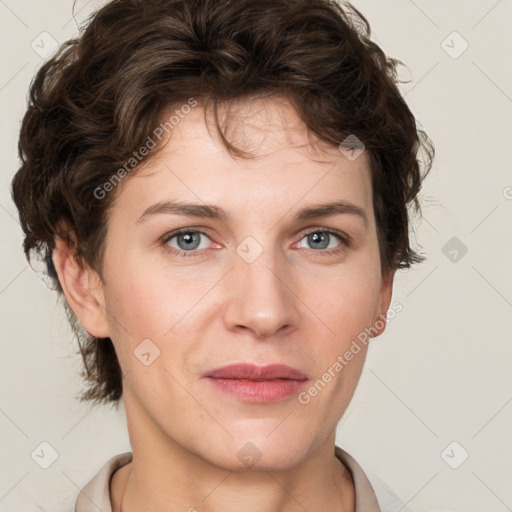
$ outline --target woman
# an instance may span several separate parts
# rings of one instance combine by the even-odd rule
[[[417,195],[431,164],[433,148],[396,88],[395,62],[370,40],[368,23],[356,9],[326,0],[227,1],[223,0],[114,0],[97,11],[80,37],[68,43],[38,71],[20,133],[21,166],[13,181],[13,196],[25,234],[24,252],[41,252],[80,342],[88,389],[81,398],[99,403],[124,401],[132,451],[110,459],[77,498],[75,512],[102,511],[248,510],[269,511],[321,510],[326,512],[387,510],[385,490],[377,492],[358,462],[335,443],[336,426],[350,402],[362,371],[369,340],[385,330],[395,271],[423,260],[408,244],[408,204],[419,207]],[[422,174],[417,154],[422,148],[429,157]]]

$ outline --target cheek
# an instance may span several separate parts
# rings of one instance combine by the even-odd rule
[[[302,297],[313,313],[323,320],[329,328],[325,331],[342,343],[355,336],[362,330],[373,322],[379,297],[380,281],[379,274],[369,266],[346,266],[322,275],[308,276],[302,281]]]
[[[146,269],[135,270],[127,265],[117,267],[108,277],[105,299],[111,336],[121,361],[132,365],[133,351],[145,340],[156,340],[162,337],[163,333],[170,327],[170,318],[166,325],[163,312],[166,308],[164,303],[165,287],[163,283],[150,279]]]
[[[375,320],[380,284],[379,267],[375,270],[370,266],[354,266],[350,270],[348,266],[335,273],[331,272],[328,280],[324,280],[323,293],[310,292],[305,301],[328,328],[323,330],[322,343],[315,346],[318,361],[316,379],[320,379],[319,388],[323,389],[323,382],[328,391],[319,393],[324,397],[315,402],[320,408],[330,396],[337,395],[336,403],[342,403],[351,396],[358,382],[365,360],[370,339],[368,330]]]
[[[122,266],[113,267],[108,277],[108,285],[106,295],[107,305],[118,321],[127,327],[131,334],[141,336],[156,335],[161,338],[172,325],[172,320],[179,315],[186,306],[198,292],[194,292],[194,283],[198,280],[190,280],[185,283],[176,272],[170,274],[169,269],[159,268],[149,265],[144,258],[137,259],[133,257],[124,261]]]
[[[218,278],[214,277],[193,275],[182,270],[175,271],[143,265],[130,264],[125,260],[123,267],[119,266],[109,273],[105,296],[111,335],[123,372],[136,371],[132,375],[138,375],[144,369],[136,358],[137,354],[150,352],[158,355],[155,366],[151,365],[149,374],[154,378],[159,364],[164,364],[166,368],[174,371],[176,365],[180,366],[184,359],[188,360],[188,353],[196,348],[198,341],[203,338],[201,330],[207,314],[204,310],[207,300],[202,298]],[[193,331],[197,336],[189,336]]]

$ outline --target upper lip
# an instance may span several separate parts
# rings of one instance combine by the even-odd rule
[[[307,376],[297,369],[284,364],[274,364],[263,366],[247,363],[237,363],[218,368],[207,372],[204,376],[206,377],[230,379],[259,380],[285,379],[302,381],[307,380]]]

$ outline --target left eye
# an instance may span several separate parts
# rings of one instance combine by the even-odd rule
[[[311,232],[305,235],[301,241],[305,239],[308,244],[310,244],[309,248],[318,249],[332,249],[338,246],[339,241],[344,242],[346,241],[339,235],[330,231],[324,231],[316,230],[318,231]],[[336,243],[335,239],[338,239],[338,243]],[[332,245],[331,243],[334,239],[334,244]]]

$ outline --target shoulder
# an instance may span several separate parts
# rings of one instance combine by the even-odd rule
[[[365,470],[362,467],[348,452],[338,446],[335,446],[335,453],[351,471],[354,482],[356,494],[356,501],[365,507],[356,507],[356,512],[362,509],[374,510],[380,512],[410,512],[403,501],[398,497],[384,480],[371,471]]]
[[[406,507],[406,504],[399,498],[388,484],[380,477],[371,471],[367,471],[367,475],[376,494],[382,512],[410,512],[410,509]]]
[[[121,467],[132,461],[132,452],[126,452],[114,456],[109,459],[96,474],[82,489],[78,496],[75,506],[74,512],[97,512],[98,508],[103,512],[111,512],[110,491],[110,481],[115,471]]]

